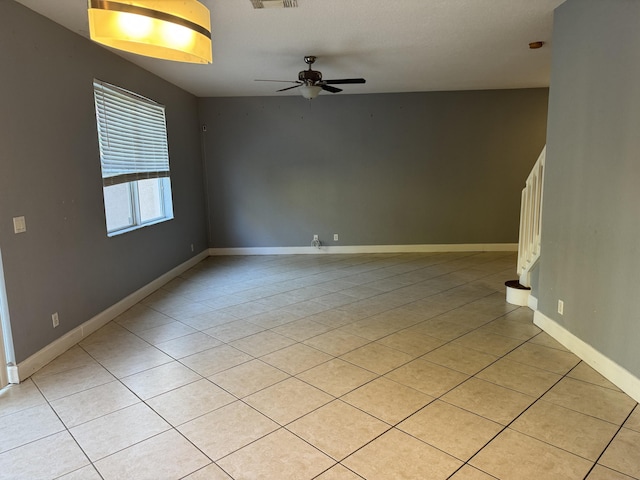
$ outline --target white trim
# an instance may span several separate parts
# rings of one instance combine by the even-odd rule
[[[8,376],[8,363],[6,359],[1,324],[0,326],[0,389],[4,388],[9,383]],[[0,312],[0,322],[2,316]]]
[[[640,379],[618,364],[567,330],[555,321],[546,316],[537,310],[534,314],[534,324],[539,327],[593,368],[627,394],[635,400],[640,402]]]
[[[18,383],[24,380],[86,337],[100,328],[182,273],[191,268],[208,256],[209,251],[205,250],[136,291],[59,338],[15,366],[9,368],[10,383]]]
[[[2,388],[11,382],[11,377],[10,368],[14,361],[14,355],[12,337],[5,283],[2,255],[0,250],[0,388]]]
[[[342,254],[387,253],[415,253],[438,252],[475,252],[504,251],[517,251],[518,245],[510,243],[502,244],[429,244],[407,245],[372,245],[350,246],[324,246],[320,248],[308,247],[250,247],[228,248],[209,248],[209,255],[213,256],[236,255],[282,255],[305,254]]]
[[[532,295],[530,293],[528,300],[528,307],[535,312],[537,311],[538,303],[538,299]]]

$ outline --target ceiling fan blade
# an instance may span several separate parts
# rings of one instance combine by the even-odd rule
[[[322,81],[326,84],[363,84],[367,81],[363,78],[355,78],[353,79],[344,79],[326,80]]]
[[[337,93],[343,91],[342,89],[326,85],[322,84],[324,85],[320,85],[321,88],[326,91],[333,93]]]
[[[272,82],[291,83],[296,83],[300,84],[302,83],[298,81],[294,81],[276,80],[257,79],[253,81],[268,82]]]
[[[277,91],[277,92],[281,92],[284,91],[289,90],[300,87],[303,84],[299,84],[294,86],[285,88],[278,90]]]

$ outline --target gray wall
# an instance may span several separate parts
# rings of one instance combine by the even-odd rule
[[[192,256],[190,243],[198,253],[207,247],[205,206],[196,98],[14,2],[3,0],[0,4],[0,212],[0,236],[16,360],[21,361],[65,333]],[[175,220],[109,239],[106,234],[92,86],[93,77],[123,86],[166,105]],[[12,216],[26,215],[27,233],[13,234]],[[60,317],[60,327],[52,329],[51,314],[57,311]]]
[[[539,305],[540,311],[640,378],[640,308],[638,291],[640,266],[640,185],[640,28],[640,2],[632,0],[569,0],[556,11],[555,25],[543,215]],[[564,300],[564,317],[557,314],[557,299]]]
[[[447,92],[368,95],[324,94],[311,102],[300,97],[210,98],[200,100],[201,121],[209,127],[205,137],[209,203],[210,247],[309,246],[314,232],[327,245],[381,245],[491,243],[518,242],[520,191],[545,142],[548,89],[522,90]],[[340,234],[340,242],[333,242],[333,233]],[[355,90],[358,86],[347,86],[346,90]]]

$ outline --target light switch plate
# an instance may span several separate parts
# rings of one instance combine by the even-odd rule
[[[20,216],[18,217],[14,217],[13,219],[14,229],[14,233],[19,234],[17,233],[22,233],[26,232],[26,221],[24,216]]]

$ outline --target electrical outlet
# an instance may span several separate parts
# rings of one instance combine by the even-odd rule
[[[191,252],[194,252],[194,246],[192,243],[190,246]]]
[[[339,240],[339,236],[336,232],[333,237],[334,242],[335,241],[338,241]]]
[[[26,232],[26,221],[24,216],[20,216],[18,217],[14,217],[13,219],[14,229],[14,233],[17,234]]]
[[[59,320],[58,313],[56,312],[54,313],[53,313],[51,317],[52,317],[53,328],[55,328],[59,326]]]
[[[558,313],[561,315],[563,315],[564,307],[564,302],[562,300],[558,300]]]
[[[316,241],[320,240],[319,239],[317,234],[314,234],[313,236],[313,240]]]

